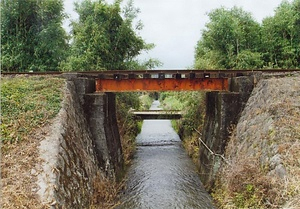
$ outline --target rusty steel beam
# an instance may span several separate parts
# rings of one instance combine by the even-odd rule
[[[96,83],[96,92],[128,92],[151,91],[196,91],[200,90],[213,91],[229,91],[228,78],[206,78],[184,79],[178,79],[174,78],[166,79],[158,79],[144,78],[142,79],[95,79]]]

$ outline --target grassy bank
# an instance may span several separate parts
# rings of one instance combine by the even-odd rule
[[[61,91],[64,81],[63,79],[52,77],[42,77],[25,77],[9,78],[7,77],[1,78],[1,139],[4,144],[15,143],[26,139],[38,128],[43,126],[49,122],[49,120],[55,117],[61,107],[62,91]]]
[[[239,122],[234,130],[226,148],[225,157],[228,162],[222,166],[214,189],[213,196],[217,202],[219,208],[278,208],[293,209],[300,208],[300,110],[299,106],[300,102],[300,75],[296,74],[280,78],[267,78],[261,80],[254,89],[240,118]]]
[[[17,77],[1,77],[1,140],[2,144],[1,149],[2,156],[1,163],[1,176],[2,180],[1,197],[1,205],[5,208],[19,208],[23,207],[32,208],[41,208],[41,204],[36,194],[37,189],[36,185],[37,179],[37,174],[35,170],[35,166],[41,164],[38,148],[40,142],[48,133],[49,126],[51,126],[51,121],[61,109],[61,103],[64,96],[62,90],[66,80],[56,77],[50,77],[36,76],[32,77],[21,76]],[[141,123],[133,119],[129,112],[130,109],[148,109],[153,100],[146,94],[126,93],[117,95],[117,117],[121,138],[125,164],[129,164],[135,150],[135,140],[136,136],[140,131]],[[118,202],[118,194],[123,186],[123,182],[112,182],[100,175],[96,178],[95,185],[95,191],[93,199],[93,204],[95,208],[110,208]]]
[[[49,124],[50,120],[56,116],[60,109],[63,95],[61,90],[64,84],[64,80],[59,78],[49,77],[22,77],[13,78],[5,77],[1,77],[1,140],[2,144],[1,149],[1,178],[2,182],[1,193],[1,204],[3,208],[41,208],[41,205],[35,193],[37,190],[35,183],[37,180],[36,172],[34,168],[36,164],[40,163],[38,149],[39,143],[46,133],[43,127]]]
[[[119,130],[121,141],[123,154],[125,165],[126,166],[130,163],[130,159],[132,158],[135,148],[135,137],[138,133],[139,131],[137,123],[133,118],[129,111],[132,108],[138,108],[140,105],[138,98],[134,93],[118,93],[116,99],[116,108],[117,118]]]

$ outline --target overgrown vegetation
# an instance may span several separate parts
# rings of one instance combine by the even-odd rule
[[[182,110],[183,118],[179,120],[173,120],[172,123],[174,128],[178,133],[183,141],[185,147],[189,155],[193,160],[194,162],[198,162],[199,150],[199,142],[197,134],[193,129],[201,130],[203,129],[205,112],[205,92],[199,92],[193,91],[195,92],[164,92],[160,94],[161,105],[163,109],[172,110]]]
[[[49,120],[56,116],[61,107],[62,91],[61,91],[64,81],[63,79],[52,77],[32,77],[24,78],[26,77],[11,78],[5,77],[1,79],[1,139],[4,144],[17,142],[26,139],[38,128],[43,126],[49,122]]]
[[[246,69],[269,68],[300,68],[300,62],[300,0],[294,0],[291,2],[287,1],[283,1],[275,11],[275,15],[264,19],[261,24],[255,21],[251,14],[240,8],[234,7],[232,9],[220,8],[211,11],[208,15],[210,19],[202,33],[202,36],[196,47],[194,68],[199,69]]]
[[[61,108],[62,94],[62,88],[64,84],[64,80],[59,78],[51,77],[26,77],[23,76],[14,78],[6,77],[1,77],[1,149],[1,204],[3,208],[18,208],[22,207],[33,208],[42,208],[38,199],[35,193],[37,189],[33,182],[37,181],[36,176],[37,174],[34,168],[40,161],[38,150],[39,143],[41,139],[47,131],[43,130],[44,126],[49,124],[50,120],[55,117]]]
[[[300,208],[300,164],[299,160],[300,152],[300,111],[299,107],[300,91],[300,75],[297,76],[293,76],[282,78],[272,78],[259,83],[258,87],[254,91],[238,124],[231,137],[227,146],[225,156],[229,164],[223,165],[220,171],[213,196],[220,208]],[[271,101],[269,104],[264,101]]]
[[[140,105],[140,102],[137,93],[118,93],[116,99],[117,104],[116,105],[117,117],[120,135],[125,165],[126,166],[129,164],[135,150],[135,138],[140,131],[140,127],[137,121],[134,119],[132,114],[129,113],[130,109],[139,109]]]

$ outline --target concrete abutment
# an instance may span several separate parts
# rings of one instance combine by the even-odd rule
[[[206,92],[206,114],[203,131],[201,139],[208,147],[210,150],[207,149],[203,143],[200,143],[199,156],[199,167],[201,180],[208,190],[210,190],[214,184],[217,173],[221,165],[223,159],[218,155],[223,155],[232,129],[238,122],[240,115],[246,104],[257,81],[262,75],[258,73],[253,75],[233,78],[230,79],[230,92]]]
[[[95,81],[93,78],[77,77],[73,77],[69,77],[69,81],[73,81],[76,87],[76,92],[79,98],[81,107],[82,107],[84,116],[85,116],[87,124],[91,133],[94,146],[95,153],[98,160],[98,166],[105,171],[108,178],[114,179],[122,173],[123,173],[123,161],[120,137],[117,124],[116,114],[116,110],[115,93],[95,93]]]
[[[44,205],[51,205],[52,208],[89,208],[92,204],[95,187],[95,182],[102,178],[108,178],[114,181],[123,171],[123,159],[119,133],[118,131],[115,110],[115,94],[94,94],[95,88],[94,80],[87,78],[81,78],[71,74],[66,77],[66,84],[64,90],[64,98],[61,110],[51,127],[50,134],[41,142],[40,149],[40,155],[43,161],[42,168],[42,172],[38,178],[38,182],[40,189],[38,193]]]

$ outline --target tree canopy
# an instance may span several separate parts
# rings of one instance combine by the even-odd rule
[[[142,24],[136,20],[139,10],[134,7],[132,0],[123,8],[120,6],[123,0],[115,0],[114,4],[109,4],[102,0],[83,0],[75,4],[75,9],[79,16],[79,20],[71,23],[72,31],[69,37],[62,26],[62,22],[66,16],[63,11],[63,0],[1,0],[1,61],[2,71],[30,71],[86,70],[138,69],[152,68],[162,64],[153,58],[141,63],[136,58],[142,51],[151,49],[154,45],[146,43],[138,33],[142,28]],[[251,14],[238,7],[233,7],[232,9],[220,8],[214,10],[209,13],[209,20],[196,47],[194,67],[198,69],[243,69],[266,68],[300,68],[300,0],[295,0],[291,2],[284,0],[275,11],[274,16],[265,18],[261,24],[254,20]]]
[[[143,50],[150,49],[152,45],[147,45],[142,38],[136,32],[142,28],[141,23],[138,23],[134,28],[133,21],[139,11],[133,7],[133,2],[129,0],[129,2],[122,12],[120,5],[121,1],[117,1],[111,5],[101,0],[96,1],[84,0],[84,1],[75,5],[75,9],[79,16],[79,21],[73,21],[72,24],[73,29],[72,33],[73,41],[71,45],[71,53],[63,67],[67,70],[97,70],[102,69],[113,70],[121,70],[135,68],[140,65],[133,59]]]
[[[266,18],[263,21],[261,29],[262,37],[262,52],[264,57],[265,65],[269,67],[282,68],[300,68],[300,4],[300,0],[296,0],[291,3],[284,1],[281,4],[275,11],[275,16]]]
[[[46,0],[48,1],[32,0],[27,1],[21,0],[1,0],[1,55],[2,71],[26,71],[30,70],[35,71],[54,71],[58,70],[60,62],[65,59],[68,46],[67,41],[67,36],[65,31],[62,27],[62,22],[64,18],[63,7],[63,0]]]
[[[62,22],[66,16],[63,12],[63,0],[1,0],[1,54],[2,71],[57,71],[62,69],[68,71],[112,69],[122,70],[123,69],[147,68],[160,65],[160,62],[154,59],[147,60],[143,64],[136,60],[136,56],[140,54],[142,50],[148,50],[155,46],[152,44],[146,44],[144,40],[138,35],[138,31],[142,29],[141,21],[136,23],[135,19],[140,11],[133,6],[133,1],[129,0],[128,4],[123,8],[119,7],[123,0],[116,0],[114,4],[109,4],[102,0],[84,0],[75,4],[75,10],[79,16],[79,20],[71,23],[72,29],[72,33],[68,36],[62,26]]]
[[[254,20],[251,14],[239,8],[235,7],[231,9],[220,8],[214,10],[208,14],[210,21],[206,24],[206,28],[202,32],[202,36],[197,44],[195,52],[195,60],[194,67],[200,69],[244,69],[267,68],[300,68],[300,62],[299,53],[300,49],[299,40],[300,22],[300,0],[294,0],[293,2],[283,1],[281,5],[276,9],[274,17],[268,17],[263,20],[262,25]]]

